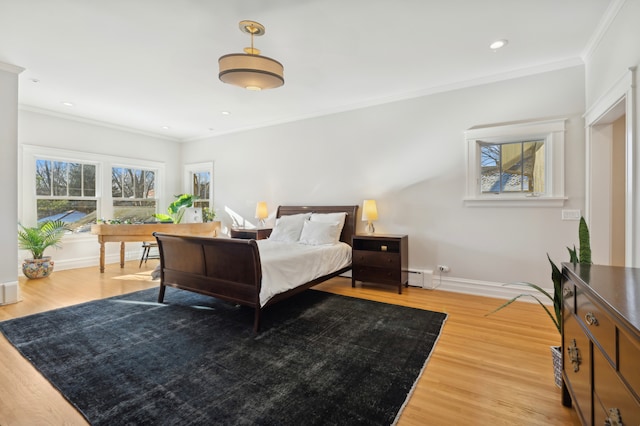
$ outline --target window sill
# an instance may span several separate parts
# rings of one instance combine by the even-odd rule
[[[542,196],[536,197],[514,196],[496,196],[470,197],[464,198],[464,205],[468,207],[563,207],[567,197],[556,197]]]

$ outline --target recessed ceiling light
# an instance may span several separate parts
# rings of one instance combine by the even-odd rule
[[[73,107],[74,105],[74,103],[66,101],[61,102],[62,105],[69,107]]]
[[[497,40],[492,43],[491,43],[489,47],[493,50],[496,50],[501,48],[507,45],[508,44],[508,40],[504,39],[500,39],[502,40]]]
[[[224,115],[230,115],[230,112],[228,111],[222,111],[221,114]]]
[[[40,80],[36,78],[33,78],[29,80],[33,83],[39,83],[40,81]]]
[[[162,126],[161,128],[165,130],[169,130],[170,128],[170,126]]]

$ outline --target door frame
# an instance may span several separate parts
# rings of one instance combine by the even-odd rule
[[[637,147],[635,141],[636,114],[635,107],[635,96],[634,92],[636,67],[631,67],[599,100],[594,103],[584,115],[585,123],[585,139],[586,144],[585,155],[585,219],[591,227],[592,201],[592,169],[591,165],[594,134],[594,128],[607,119],[608,115],[617,113],[616,108],[624,107],[625,121],[625,235],[625,267],[640,267],[640,237],[638,233],[640,226],[640,197],[639,193],[640,183],[640,173],[637,169],[640,164],[640,151]]]

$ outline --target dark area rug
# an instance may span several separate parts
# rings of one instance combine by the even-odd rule
[[[151,289],[2,322],[0,329],[17,348],[92,424],[241,425],[380,425],[394,422],[428,359],[446,318],[446,314],[374,302],[309,290],[263,311],[262,332],[256,335],[252,330],[253,310],[189,292],[167,288],[166,305],[155,304],[158,289]]]

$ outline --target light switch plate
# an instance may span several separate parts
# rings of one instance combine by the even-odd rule
[[[563,209],[562,212],[562,220],[580,220],[581,216],[581,211],[579,210],[569,210]]]

